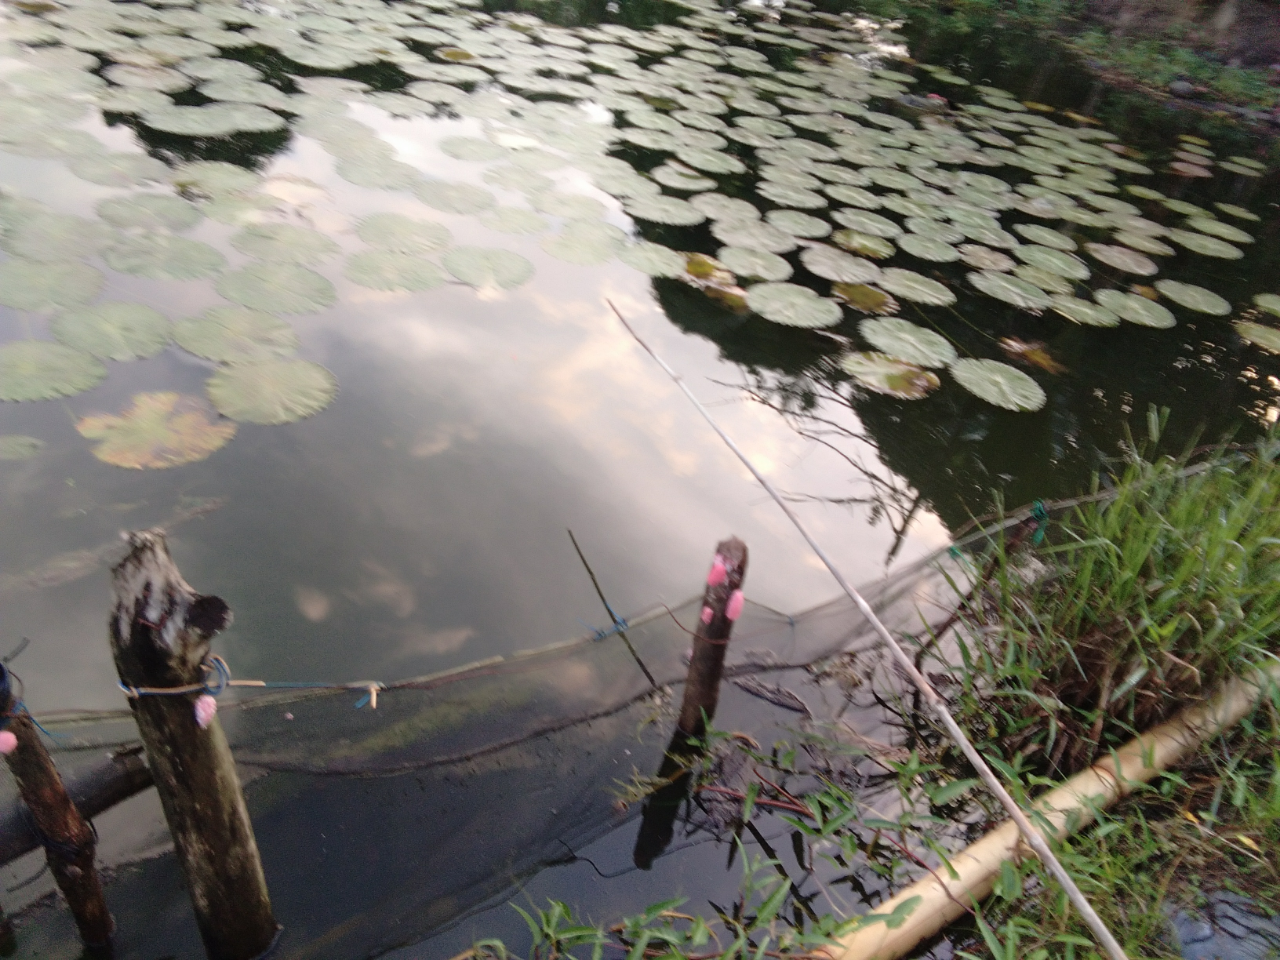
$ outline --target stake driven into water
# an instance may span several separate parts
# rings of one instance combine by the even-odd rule
[[[1124,950],[1056,857],[1046,842],[976,749],[946,706],[945,702],[916,666],[913,660],[882,623],[866,600],[847,580],[779,493],[714,419],[677,372],[664,361],[635,331],[612,302],[605,300],[628,332],[684,393],[720,438],[738,458],[776,503],[892,652],[895,658],[928,702],[955,743],[1016,824],[1025,841],[1059,883],[1101,945],[1114,960],[1128,960]]]

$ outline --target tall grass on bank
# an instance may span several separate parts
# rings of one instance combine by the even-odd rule
[[[958,630],[960,711],[971,727],[987,732],[1003,754],[1027,759],[1045,775],[1059,777],[1087,766],[1099,752],[1153,726],[1193,700],[1206,696],[1218,682],[1276,655],[1280,640],[1280,446],[1273,440],[1246,454],[1219,451],[1210,459],[1193,464],[1189,458],[1132,459],[1116,482],[1115,496],[1082,505],[1050,523],[1043,545],[1011,552],[1004,538],[993,544],[992,577]]]

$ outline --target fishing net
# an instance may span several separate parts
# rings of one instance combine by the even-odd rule
[[[219,698],[219,715],[246,780],[245,790],[278,919],[285,927],[281,956],[341,957],[372,956],[422,938],[504,895],[523,879],[635,816],[639,805],[619,805],[619,794],[633,777],[653,776],[671,733],[699,598],[673,607],[662,606],[577,640],[394,683],[378,690],[375,710],[367,688],[228,688]],[[848,598],[841,598],[792,617],[749,602],[735,629],[726,663],[724,696],[749,697],[757,730],[794,724],[804,713],[820,716],[834,709],[812,683],[799,699],[776,683],[837,655],[863,656],[872,671],[879,641]],[[109,893],[120,931],[117,956],[199,955],[199,940],[173,856],[140,857],[155,846],[155,824],[131,846],[115,851]],[[964,554],[952,548],[865,588],[868,599],[891,631],[917,634],[955,608],[956,580],[966,577]],[[108,747],[137,740],[128,712],[44,718],[61,766],[74,765]],[[64,911],[54,905],[25,935],[34,950],[74,943],[74,929]]]

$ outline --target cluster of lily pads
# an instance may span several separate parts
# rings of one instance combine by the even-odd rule
[[[111,190],[92,218],[55,211],[6,182],[0,202],[0,305],[48,318],[49,338],[0,345],[0,399],[17,401],[74,395],[103,380],[107,362],[147,358],[172,343],[215,365],[203,398],[140,393],[123,413],[85,417],[78,426],[104,460],[124,466],[168,466],[204,457],[231,438],[237,423],[281,424],[312,415],[331,403],[337,386],[328,370],[295,356],[298,338],[284,317],[323,312],[340,298],[333,276],[372,290],[411,294],[454,282],[492,291],[512,290],[531,280],[534,263],[502,245],[453,245],[452,217],[501,236],[538,235],[544,253],[586,267],[616,258],[649,276],[685,280],[739,310],[797,328],[831,328],[862,314],[860,337],[875,350],[849,353],[840,365],[861,386],[902,397],[922,397],[939,384],[938,367],[975,395],[1010,410],[1035,410],[1045,399],[1036,380],[999,359],[964,356],[938,331],[898,318],[901,300],[922,308],[949,309],[963,288],[1032,313],[1051,310],[1081,325],[1172,327],[1170,307],[1226,316],[1232,306],[1214,292],[1167,277],[1145,284],[1179,248],[1204,257],[1239,259],[1250,233],[1221,218],[1257,220],[1246,208],[1221,203],[1212,211],[1126,180],[1153,173],[1134,152],[1081,116],[1048,117],[1049,109],[926,64],[913,73],[885,65],[907,54],[899,39],[874,21],[820,12],[803,0],[776,9],[730,10],[691,0],[678,25],[553,27],[528,14],[483,13],[477,0],[349,0],[268,7],[211,0],[122,4],[104,0],[42,0],[7,9],[0,23],[0,56],[14,62],[0,82],[0,152],[62,164],[78,178]],[[352,254],[309,218],[315,207],[335,201],[319,184],[265,176],[253,168],[252,137],[310,137],[331,156],[336,177],[375,196],[414,198],[411,210],[367,214],[351,231],[362,247]],[[387,119],[471,118],[483,133],[440,140],[442,155],[471,165],[484,185],[440,179],[410,162],[366,120],[371,109]],[[176,323],[144,304],[100,300],[107,271],[155,282],[209,284],[225,303]],[[1179,177],[1258,176],[1262,165],[1244,156],[1217,161],[1205,142],[1185,137],[1169,169]],[[133,127],[152,152],[112,150],[81,124],[96,111]],[[245,166],[210,160],[182,161],[164,146],[180,138],[186,157],[225,140],[245,143]],[[1236,329],[1265,350],[1280,346],[1280,331],[1248,317]],[[39,441],[9,437],[0,456],[32,455]],[[911,92],[923,80],[964,105]],[[348,75],[377,66],[379,89]],[[585,193],[563,182],[584,176],[598,192]]]

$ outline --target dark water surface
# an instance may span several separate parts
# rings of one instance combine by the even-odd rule
[[[752,550],[748,595],[789,613],[828,599],[831,582],[750,478],[615,319],[610,302],[679,370],[858,583],[875,579],[948,543],[951,533],[993,507],[1078,494],[1152,405],[1170,409],[1166,442],[1255,436],[1277,418],[1277,358],[1244,339],[1233,322],[1280,323],[1275,173],[1253,174],[1267,147],[1223,118],[1190,117],[1097,84],[1057,48],[992,24],[964,33],[921,19],[892,31],[830,7],[521,4],[519,10],[438,3],[6,5],[0,22],[0,341],[52,340],[113,356],[58,315],[94,302],[144,304],[176,322],[231,303],[275,313],[297,335],[297,349],[236,341],[229,365],[174,345],[137,348],[143,359],[106,360],[106,379],[83,391],[40,373],[38,388],[52,398],[0,404],[0,436],[26,436],[0,461],[0,649],[34,640],[15,664],[35,712],[120,709],[105,633],[108,575],[120,529],[165,524],[187,579],[231,603],[237,623],[217,644],[238,677],[390,682],[573,637],[608,620],[565,531],[572,528],[618,613],[677,604],[699,585],[715,542],[735,532]],[[563,831],[584,841],[606,828],[609,793],[633,746],[640,769],[654,767],[665,732],[636,740],[643,706],[508,765],[375,786],[278,770],[249,787],[268,872],[290,862],[290,886],[275,887],[289,956],[359,956],[413,943],[529,874],[525,846]],[[833,268],[808,269],[820,233],[849,226],[844,214],[899,243],[903,225],[948,247],[983,239],[1008,255],[1030,238],[1012,225],[1052,227],[1077,248],[1087,278],[1038,277],[1087,301],[1091,291],[1175,279],[1226,299],[1225,309],[1189,310],[1185,295],[1144,290],[1172,312],[1173,328],[1076,324],[1034,297],[1024,308],[976,291],[969,266],[891,248],[889,258],[835,268],[894,290],[901,317],[940,335],[962,359],[1011,364],[1023,406],[1004,410],[965,389],[941,363],[935,373],[897,367],[923,399],[898,399],[854,379],[840,365],[850,352],[875,350],[859,326],[866,313],[802,301],[773,318],[754,314],[743,302],[759,279],[740,274],[690,277],[675,254],[718,254],[733,223],[722,207],[654,209],[655,173],[667,197],[710,191],[754,204],[760,214],[792,207],[823,222],[737,234],[762,272],[829,299]],[[248,351],[318,364],[331,372],[337,395],[309,417],[255,415],[210,388],[216,406],[238,420],[234,437],[205,457],[162,469],[126,469],[96,457],[85,417],[126,412],[137,396],[173,393],[198,414],[186,435],[171,421],[166,450],[233,422],[207,405],[206,380],[242,374],[262,391],[281,386],[267,367],[244,369]],[[625,869],[633,825],[594,840],[592,860],[552,869],[530,889],[580,903],[603,919],[681,890],[696,898],[733,890],[738,869],[704,843],[642,875]],[[165,916],[127,956],[191,948],[192,930],[171,857],[121,872],[116,910],[135,918]],[[297,244],[254,246],[239,231],[265,225],[300,228],[318,245],[314,259],[288,269],[312,287],[313,304],[272,301],[272,289],[242,292],[236,271],[303,257]],[[305,734],[283,734],[295,756],[329,757],[330,740],[374,735],[389,716],[333,703]],[[103,819],[104,856],[117,862],[154,848],[163,837],[152,799]],[[1133,275],[1098,261],[1084,243],[1120,244],[1126,226],[1172,248]],[[516,936],[505,906],[403,956],[444,956],[489,931]],[[448,228],[449,238],[392,255],[389,223],[364,218],[392,213]],[[740,692],[729,693],[724,723],[768,730],[791,721]],[[192,203],[175,220],[112,211],[101,203],[145,194]],[[496,701],[475,734],[478,741],[538,725]],[[1204,178],[1168,172],[1187,142],[1232,166],[1206,165]],[[1169,230],[1220,238],[1243,229],[1254,242],[1192,253]],[[208,247],[127,261],[128,244],[180,238]],[[64,923],[36,924],[40,956],[74,955]],[[560,678],[565,712],[609,670]],[[525,210],[530,234],[492,228],[491,206]],[[175,114],[173,108],[259,101],[231,118]],[[504,250],[512,273],[474,275],[477,252]],[[784,619],[764,615],[757,647],[789,644]],[[132,450],[156,457],[165,429],[135,430]],[[89,269],[30,293],[50,264]],[[1012,153],[1057,130],[1059,151]],[[917,281],[943,285],[955,303],[928,302]],[[456,878],[457,896],[439,898],[425,878]],[[324,826],[348,832],[330,859]],[[226,160],[253,174],[184,164]],[[413,742],[433,756],[431,722]],[[180,124],[210,123],[209,132],[185,135]]]

